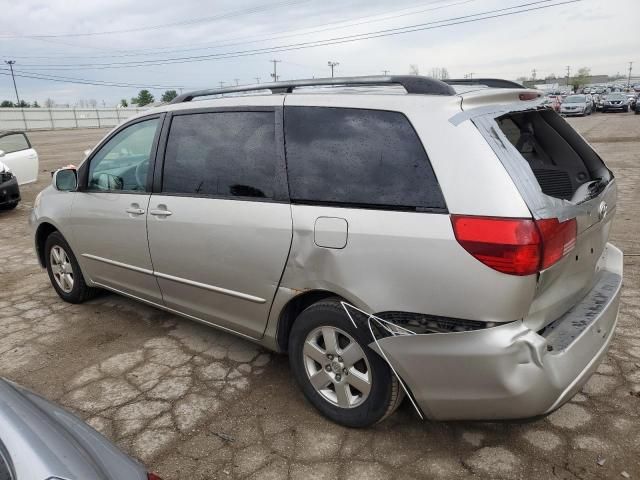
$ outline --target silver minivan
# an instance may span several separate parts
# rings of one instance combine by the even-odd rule
[[[553,411],[579,391],[605,355],[616,325],[622,274],[622,253],[607,241],[616,206],[616,181],[599,156],[559,115],[543,106],[541,94],[509,81],[486,79],[440,81],[418,76],[385,76],[309,80],[188,93],[122,124],[97,145],[78,168],[56,171],[52,184],[37,196],[31,217],[37,254],[62,300],[78,303],[91,298],[98,288],[109,290],[236,334],[288,355],[292,372],[309,402],[330,419],[351,427],[369,426],[391,414],[406,395],[421,417],[436,419],[505,419],[535,416]]]

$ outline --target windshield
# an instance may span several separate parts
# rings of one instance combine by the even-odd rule
[[[621,94],[617,93],[615,93],[607,95],[607,99],[612,100],[621,100],[627,98]]]
[[[587,98],[583,95],[572,95],[574,96],[569,96],[565,99],[565,103],[585,103],[586,99]]]

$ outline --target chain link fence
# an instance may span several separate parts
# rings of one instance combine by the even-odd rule
[[[96,128],[113,127],[125,120],[147,109],[143,108],[23,108],[0,108],[0,130],[42,130],[84,128]]]

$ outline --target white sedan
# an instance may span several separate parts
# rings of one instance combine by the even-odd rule
[[[36,182],[38,177],[39,167],[39,161],[37,152],[32,147],[26,133],[18,131],[0,131],[0,162],[4,163],[17,179],[19,185]]]

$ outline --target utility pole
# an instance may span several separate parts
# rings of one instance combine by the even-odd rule
[[[239,79],[237,78],[234,79],[236,86],[240,85],[239,84]]]
[[[331,76],[333,79],[334,75],[334,68],[339,65],[339,62],[336,62],[328,61],[328,64],[327,64],[331,69]]]
[[[219,83],[221,90],[223,87],[225,82],[221,81]]]
[[[389,74],[391,72],[388,70],[382,70],[383,75],[385,75],[385,76]]]
[[[471,72],[464,75],[465,80],[466,79],[471,79],[473,78],[473,74],[475,73]]]
[[[255,81],[256,79],[256,84],[259,84],[260,82],[260,77],[254,77]]]
[[[14,86],[14,88],[17,100],[17,106],[20,107],[20,101],[14,75],[13,66],[16,63],[15,60],[5,60],[5,63],[9,65]]]
[[[532,71],[532,80],[534,80],[535,82],[536,78],[536,74],[537,72],[535,68]]]
[[[273,59],[269,61],[273,63],[273,73],[269,75],[273,78],[274,83],[275,82],[277,82],[279,78],[279,77],[277,74],[277,63],[279,63],[282,61],[280,60]]]
[[[568,65],[565,67],[567,68],[566,83],[567,88],[569,88],[570,72],[570,66]]]
[[[628,82],[627,86],[630,87],[631,87],[630,81],[631,77],[633,62],[629,62],[628,80]]]

